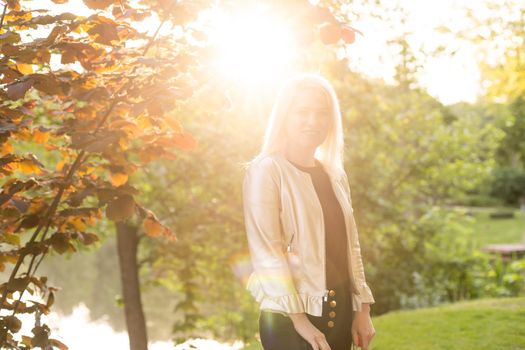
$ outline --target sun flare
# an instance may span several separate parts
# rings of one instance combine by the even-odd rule
[[[263,6],[259,6],[231,15],[220,13],[216,16],[215,24],[210,37],[211,41],[217,50],[218,55],[215,67],[218,73],[229,79],[240,81],[256,83],[270,79],[288,70],[296,55],[296,50],[291,31],[287,26],[285,21],[270,15]]]

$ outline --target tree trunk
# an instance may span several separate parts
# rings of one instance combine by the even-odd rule
[[[121,280],[126,323],[130,345],[130,350],[147,350],[147,331],[145,323],[145,319],[142,307],[140,292],[140,288],[137,259],[137,251],[139,238],[137,234],[137,227],[125,222],[116,222],[117,234],[117,247],[119,260]]]

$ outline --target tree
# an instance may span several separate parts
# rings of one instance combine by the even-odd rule
[[[28,347],[67,347],[51,336],[49,328],[40,322],[39,315],[50,312],[57,288],[47,285],[45,276],[36,277],[35,273],[43,259],[50,250],[60,254],[77,251],[81,245],[89,245],[99,240],[97,232],[88,232],[98,220],[106,218],[116,223],[126,317],[132,349],[146,349],[147,339],[141,305],[136,253],[139,241],[144,235],[176,241],[176,235],[153,212],[140,204],[140,193],[132,180],[158,159],[178,160],[176,149],[186,151],[197,147],[197,141],[170,113],[194,98],[196,92],[206,88],[211,96],[222,96],[207,74],[213,51],[206,43],[207,37],[197,22],[198,14],[212,5],[210,1],[176,1],[158,0],[145,2],[84,0],[85,5],[94,12],[86,16],[69,13],[49,14],[43,9],[27,9],[19,0],[9,0],[4,8],[0,28],[0,113],[2,183],[0,223],[3,227],[0,242],[11,248],[0,253],[0,267],[15,264],[8,280],[0,286],[2,293],[1,308],[13,311],[10,316],[0,316],[0,345],[13,348]],[[269,1],[277,8],[287,11],[301,10],[296,24],[299,32],[310,31],[309,25],[329,23],[336,31],[343,26],[326,11],[304,2],[292,2],[283,6]],[[18,312],[35,313],[36,321],[32,337],[23,335],[21,342],[13,338],[22,325],[16,316]],[[136,25],[151,16],[159,19],[157,29],[151,35],[136,30]],[[45,302],[21,301],[25,292],[32,294],[40,292]],[[161,34],[164,23],[179,30],[180,35]],[[35,38],[24,36],[30,29],[42,34],[46,28],[50,30],[47,36]],[[205,104],[204,109],[214,113],[220,112],[224,104]],[[61,61],[55,66],[51,59],[55,54]],[[30,262],[25,271],[21,272],[26,257]],[[59,5],[68,0],[52,0]],[[39,151],[23,153],[27,149]]]
[[[206,83],[192,78],[198,64],[197,54],[203,56],[196,46],[188,43],[187,37],[196,33],[197,28],[187,26],[208,3],[148,2],[147,6],[138,6],[126,1],[85,1],[86,5],[96,12],[89,16],[78,16],[67,12],[56,15],[40,15],[48,11],[24,9],[18,1],[8,1],[2,18],[1,53],[2,169],[2,242],[13,246],[11,250],[2,252],[2,266],[9,263],[15,264],[8,281],[2,284],[2,308],[12,310],[12,315],[0,317],[2,346],[10,347],[63,346],[58,340],[50,338],[49,328],[38,321],[38,315],[50,311],[57,288],[46,285],[46,277],[35,277],[36,269],[50,249],[60,253],[77,251],[79,245],[88,245],[98,240],[98,234],[89,231],[90,226],[105,213],[107,218],[122,225],[132,217],[140,218],[145,235],[173,240],[177,238],[172,231],[157,220],[155,215],[136,201],[138,192],[128,180],[133,173],[159,157],[176,159],[175,149],[189,150],[197,146],[194,138],[175,120],[165,117],[165,113],[192,96],[193,90]],[[159,26],[166,22],[185,28],[184,38],[176,41],[170,36],[147,35],[134,28],[132,24],[154,14],[159,17]],[[37,320],[32,337],[23,336],[20,345],[12,336],[21,328],[16,312],[35,313]],[[125,300],[128,328],[145,330],[140,314],[142,309],[129,298]],[[33,142],[46,151],[46,165],[32,153],[18,154],[22,142]],[[22,40],[23,30],[51,28],[48,37]],[[24,292],[33,294],[37,289],[48,298],[46,303],[20,301]],[[130,332],[131,348],[145,348],[145,332]],[[133,240],[133,235],[119,234],[121,247]],[[58,68],[49,61],[54,54],[59,55],[61,64]],[[46,109],[46,116],[35,119],[38,109]],[[31,260],[25,272],[20,273],[25,258]],[[138,283],[132,285],[124,284],[123,288],[138,291]],[[29,239],[22,244],[23,233],[31,232]],[[78,71],[67,65],[80,64]],[[133,47],[128,46],[132,40],[138,43]],[[122,259],[121,264],[125,268],[127,262]]]

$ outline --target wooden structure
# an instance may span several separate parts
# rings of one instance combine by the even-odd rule
[[[501,256],[504,261],[508,261],[521,258],[525,256],[525,243],[516,243],[512,244],[491,244],[483,246],[482,250],[491,253],[497,254]]]

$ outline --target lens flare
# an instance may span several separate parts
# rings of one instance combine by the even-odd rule
[[[270,14],[267,8],[262,5],[229,14],[222,12],[217,13],[210,35],[210,39],[217,51],[217,56],[215,68],[219,74],[228,79],[239,81],[258,83],[270,80],[285,73],[289,69],[296,55],[296,50],[292,33],[285,21]]]

